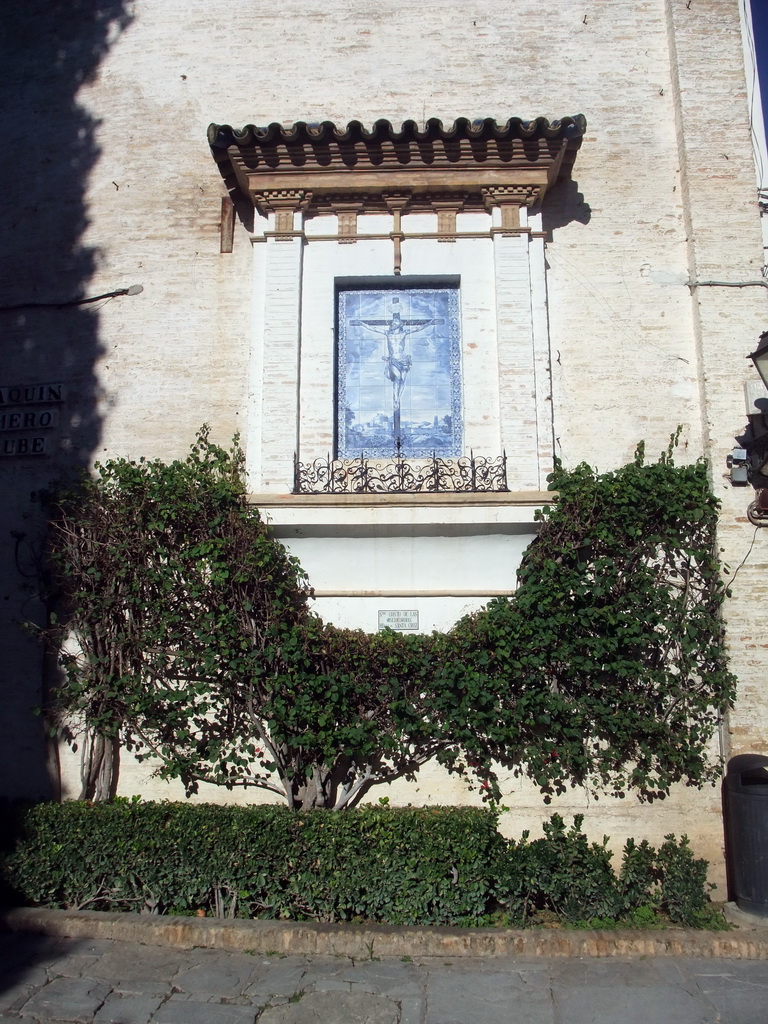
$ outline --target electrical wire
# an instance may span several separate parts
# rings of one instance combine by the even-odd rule
[[[760,527],[756,525],[750,545],[744,557],[734,572],[727,584],[728,589],[732,587],[737,575],[748,559],[752,551],[758,531]]]

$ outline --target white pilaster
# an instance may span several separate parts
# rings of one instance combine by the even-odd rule
[[[529,257],[531,292],[531,314],[534,368],[534,388],[536,407],[536,441],[538,461],[538,490],[546,490],[547,484],[546,477],[552,472],[554,449],[554,408],[551,366],[552,355],[550,347],[544,239],[541,234],[529,238]]]
[[[268,237],[266,244],[264,287],[261,423],[261,489],[268,492],[289,492],[293,485],[293,455],[298,446],[299,376],[301,341],[301,288],[303,240],[300,236]]]
[[[246,455],[246,473],[249,489],[262,489],[263,393],[263,379],[265,312],[266,247],[258,237],[253,240],[252,265],[253,269],[251,311],[251,340],[248,373],[247,410],[245,434],[243,444]]]
[[[531,275],[529,259],[529,237],[527,232],[511,235],[499,232],[494,235],[494,245],[497,311],[497,332],[499,367],[499,393],[501,444],[507,455],[507,475],[510,489],[539,489],[539,468],[537,426],[536,386],[531,301]]]

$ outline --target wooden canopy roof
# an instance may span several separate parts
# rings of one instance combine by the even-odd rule
[[[303,208],[317,212],[346,198],[360,203],[366,211],[387,206],[386,195],[407,194],[410,210],[449,196],[460,200],[464,209],[488,207],[490,196],[500,192],[519,205],[532,205],[542,199],[549,185],[569,176],[586,127],[583,114],[551,121],[541,117],[527,121],[514,116],[502,124],[491,118],[472,120],[462,117],[447,126],[434,117],[421,126],[410,119],[397,128],[387,120],[377,120],[369,129],[357,120],[340,127],[329,121],[314,124],[301,121],[288,127],[275,123],[260,127],[250,124],[238,130],[228,125],[210,124],[207,138],[224,174],[233,173],[241,190],[260,208],[270,209],[270,198],[279,193],[302,201]]]

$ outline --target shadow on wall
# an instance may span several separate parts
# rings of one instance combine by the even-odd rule
[[[585,202],[583,194],[579,190],[577,182],[572,180],[563,180],[547,191],[542,208],[542,224],[548,241],[552,241],[554,232],[563,227],[573,222],[588,224],[591,218],[591,207]]]
[[[0,438],[0,647],[3,653],[0,688],[0,795],[37,798],[57,795],[58,775],[52,751],[47,751],[42,720],[32,712],[44,698],[43,652],[19,627],[20,620],[45,620],[46,609],[38,594],[34,563],[43,543],[44,517],[36,496],[55,481],[88,464],[100,438],[95,362],[99,352],[99,306],[74,306],[71,301],[88,295],[98,253],[81,242],[88,221],[85,193],[90,173],[100,155],[94,138],[98,124],[78,102],[78,89],[93,79],[111,44],[130,23],[129,0],[28,0],[4,9],[0,51],[5,96],[0,114],[4,140],[0,158]]]

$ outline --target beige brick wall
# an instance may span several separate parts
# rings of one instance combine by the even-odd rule
[[[85,458],[119,455],[172,457],[184,453],[201,422],[208,421],[220,442],[242,429],[251,446],[249,457],[266,479],[284,468],[293,423],[272,429],[297,371],[274,357],[290,347],[296,296],[282,289],[276,269],[261,272],[269,305],[286,313],[264,333],[264,362],[253,361],[253,341],[260,342],[252,292],[256,254],[239,215],[233,253],[220,255],[218,226],[223,184],[205,141],[206,124],[317,120],[483,117],[587,115],[589,128],[570,182],[552,190],[544,209],[555,450],[568,466],[585,460],[606,470],[627,461],[642,438],[653,456],[682,424],[681,458],[711,457],[713,487],[723,502],[721,541],[726,561],[741,568],[728,610],[729,636],[741,692],[727,743],[735,752],[768,748],[762,613],[768,532],[755,534],[744,517],[750,493],[729,488],[722,461],[744,424],[741,384],[751,374],[744,357],[765,325],[765,288],[689,288],[692,280],[758,280],[762,270],[762,245],[750,141],[737,0],[642,0],[626,5],[607,0],[520,0],[502,5],[495,0],[329,0],[269,5],[251,0],[138,0],[125,4],[126,22],[73,95],[78,108],[91,122],[96,148],[86,171],[83,212],[74,235],[91,256],[84,287],[89,295],[139,282],[144,293],[106,303],[88,313],[95,355],[95,381],[77,366],[77,348],[83,323],[44,314],[10,325],[16,358],[3,366],[4,381],[69,379],[70,398],[60,439],[70,436]],[[55,277],[39,278],[33,253],[47,250],[51,221],[67,215],[67,201],[56,198],[56,147],[31,146],[27,173],[50,176],[33,214],[22,180],[8,172],[0,210],[23,213],[23,243],[13,233],[0,262],[0,300],[11,305],[21,293],[56,299]],[[557,806],[586,809],[593,831],[655,837],[687,828],[704,854],[720,863],[719,795],[682,790],[663,806],[568,798]],[[39,89],[6,114],[6,138],[53,101],[43,72]],[[0,465],[3,486],[31,490],[46,484],[52,470]],[[514,824],[534,825],[543,815],[537,793],[514,786],[507,801],[519,808]],[[539,348],[537,407],[530,405],[531,428],[539,418],[540,459],[546,455],[543,356]],[[17,640],[19,669],[6,685],[19,715],[29,661]],[[460,799],[456,791],[425,779],[402,798]],[[94,426],[88,436],[73,418],[87,389],[95,387]],[[146,770],[125,767],[123,791],[147,787]],[[499,349],[502,363],[532,341],[516,334]],[[525,438],[511,438],[518,455],[533,459],[529,486],[536,486],[536,448],[520,453]],[[253,407],[260,380],[275,380],[261,409]],[[290,242],[283,245],[284,260],[296,259]],[[7,522],[23,515],[19,498]],[[516,387],[511,368],[502,388]]]

